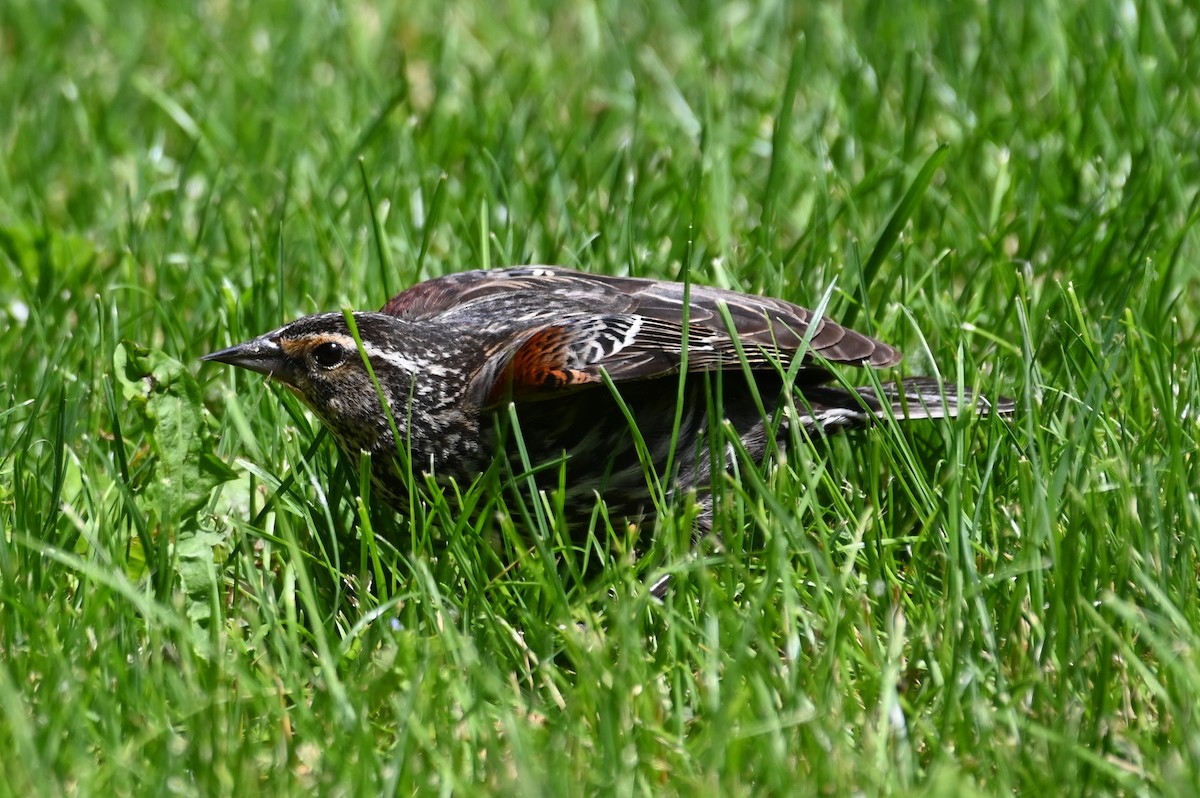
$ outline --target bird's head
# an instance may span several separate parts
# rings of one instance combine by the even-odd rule
[[[437,369],[437,364],[429,361],[436,353],[416,341],[406,321],[378,313],[354,313],[362,347],[361,351],[342,313],[326,313],[305,317],[246,342],[203,356],[203,360],[225,363],[267,375],[289,388],[326,424],[348,451],[376,451],[382,446],[392,446],[391,428],[375,385],[362,357],[365,353],[402,437],[408,427],[409,409],[418,376]]]

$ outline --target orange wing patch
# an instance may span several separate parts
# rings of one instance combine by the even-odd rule
[[[498,402],[507,395],[515,399],[529,399],[573,387],[603,381],[598,373],[571,367],[568,363],[572,334],[568,327],[560,326],[549,326],[534,333],[517,349],[494,383],[488,397],[489,403]]]

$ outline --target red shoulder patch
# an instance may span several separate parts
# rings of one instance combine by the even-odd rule
[[[489,403],[498,402],[506,396],[516,399],[529,399],[575,386],[601,382],[602,378],[596,373],[572,367],[567,363],[573,332],[566,326],[548,326],[537,331],[523,342],[516,350],[505,367],[501,370],[488,395]]]

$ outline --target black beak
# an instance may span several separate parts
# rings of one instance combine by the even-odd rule
[[[205,355],[201,360],[218,362],[240,367],[272,377],[283,379],[287,371],[287,359],[278,343],[265,337],[260,337],[245,343]]]

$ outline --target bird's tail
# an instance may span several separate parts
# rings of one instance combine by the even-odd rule
[[[804,420],[807,427],[827,433],[874,423],[892,416],[900,420],[938,419],[955,417],[968,408],[981,415],[996,413],[1009,416],[1015,409],[1014,401],[1005,397],[990,398],[964,391],[960,401],[958,386],[947,383],[941,386],[936,379],[919,377],[881,384],[880,391],[871,386],[858,387],[852,391],[830,386],[808,388],[803,391],[810,413]]]
[[[883,384],[881,394],[871,387],[862,387],[855,389],[872,410],[882,411],[885,406],[890,405],[892,413],[897,419],[909,420],[950,418],[958,416],[964,408],[972,408],[975,413],[982,415],[997,413],[1004,415],[1011,414],[1015,408],[1014,401],[1006,397],[989,398],[966,391],[962,392],[961,402],[958,386],[948,383],[941,386],[934,378],[918,377]]]

